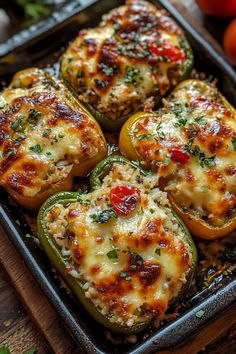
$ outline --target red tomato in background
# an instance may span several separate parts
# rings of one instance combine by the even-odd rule
[[[229,25],[224,33],[223,44],[225,51],[232,63],[236,65],[236,19],[234,19]]]
[[[236,15],[236,0],[196,0],[196,1],[198,5],[204,13],[210,16],[219,17],[235,17]]]

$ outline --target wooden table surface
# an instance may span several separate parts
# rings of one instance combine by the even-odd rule
[[[21,303],[19,297],[10,280],[6,271],[0,263],[0,348],[6,344],[9,348],[12,354],[22,354],[31,349],[33,353],[36,348],[38,354],[46,354],[51,352],[46,340],[40,333],[37,327],[33,322]],[[236,327],[231,325],[234,324],[230,313],[220,321],[226,321],[229,323],[229,330],[223,339],[218,340],[221,334],[221,322],[218,322],[218,334],[215,338],[214,343],[203,349],[204,353],[213,354],[231,354],[236,353]],[[193,0],[170,0],[177,6],[183,5],[188,8],[191,15],[217,39],[221,45],[223,32],[228,22],[224,20],[216,20],[204,17],[199,10]],[[58,349],[52,348],[56,353],[66,354],[78,352],[72,342],[67,345],[68,350],[62,352]],[[192,348],[191,343],[184,349],[184,354],[192,354],[197,353]],[[171,353],[180,353],[177,350]],[[201,337],[199,337],[197,342],[201,341]],[[58,337],[61,335],[58,331]],[[231,313],[236,314],[235,311]]]

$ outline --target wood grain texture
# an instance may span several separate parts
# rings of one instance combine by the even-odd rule
[[[0,258],[4,267],[8,273],[15,288],[19,294],[22,301],[26,309],[42,333],[43,333],[53,352],[57,354],[71,353],[75,353],[75,345],[67,333],[55,311],[49,303],[44,295],[33,279],[20,256],[1,228],[0,229]]]
[[[5,332],[9,331],[13,328],[23,319],[27,316],[27,315],[22,306],[17,296],[16,292],[12,286],[10,286],[10,281],[3,267],[0,262],[0,342],[2,337],[3,337]]]

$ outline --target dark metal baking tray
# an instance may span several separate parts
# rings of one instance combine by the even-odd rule
[[[50,264],[43,252],[31,238],[26,237],[30,227],[21,219],[21,211],[8,197],[4,190],[0,188],[0,222],[9,237],[14,243],[31,272],[62,319],[70,333],[84,353],[129,353],[136,354],[155,353],[161,350],[167,350],[178,346],[188,340],[205,326],[226,311],[236,301],[236,280],[234,276],[223,277],[222,282],[212,285],[191,299],[191,306],[181,313],[180,317],[157,330],[146,334],[145,339],[139,336],[137,344],[124,343],[115,345],[105,337],[104,331],[86,312],[74,298],[61,288],[60,282],[51,270]],[[53,25],[49,25],[46,30],[31,38],[29,33],[26,41],[18,46],[9,42],[0,47],[0,76],[2,80],[8,80],[13,73],[22,68],[32,65],[45,65],[56,62],[53,68],[54,72],[58,72],[58,64],[57,60],[62,50],[77,33],[80,28],[92,26],[99,22],[101,15],[124,2],[120,0],[111,1],[107,0],[81,0],[77,7],[62,16],[58,16]],[[222,56],[213,49],[208,42],[203,39],[168,1],[164,0],[154,1],[159,6],[167,9],[184,30],[194,50],[197,69],[212,75],[219,80],[219,88],[232,104],[236,106],[236,73]],[[195,314],[200,310],[206,311],[200,320]]]

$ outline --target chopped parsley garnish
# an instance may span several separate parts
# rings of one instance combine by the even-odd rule
[[[155,210],[152,208],[150,208],[150,213],[153,214],[155,213]]]
[[[24,117],[25,116],[20,115],[22,116],[19,116],[16,120],[12,122],[10,126],[12,130],[15,130],[13,131],[17,130],[17,129],[20,125]]]
[[[125,280],[130,281],[132,280],[132,277],[128,275],[127,274],[125,271],[121,271],[120,273],[120,277],[123,278],[125,278]]]
[[[42,134],[43,138],[44,137],[50,134],[52,130],[51,128],[48,128],[44,130]]]
[[[138,68],[126,66],[125,71],[126,76],[125,74],[124,82],[127,83],[131,84],[136,87],[140,83],[137,80],[137,75],[141,74],[140,73],[140,70]]]
[[[52,160],[53,158],[52,153],[50,152],[46,152],[45,154],[47,158],[47,159]]]
[[[117,251],[118,250],[114,249],[112,250],[107,253],[107,257],[110,259],[114,259],[118,258]]]
[[[142,134],[138,136],[138,140],[140,140],[147,139],[152,137],[152,134]]]
[[[143,258],[138,254],[134,254],[134,256],[135,262],[139,264],[140,265],[142,265],[143,261]]]
[[[161,256],[161,248],[156,248],[155,251],[156,254],[160,256]]]
[[[118,214],[112,209],[107,209],[98,214],[91,214],[90,217],[95,222],[99,224],[109,223],[107,222],[112,218],[117,218],[118,216]]]
[[[236,151],[236,137],[232,137],[231,141],[233,145],[234,151]]]
[[[130,267],[131,272],[132,271],[136,271],[137,268],[135,264],[131,264]]]
[[[189,154],[190,154],[199,158],[199,163],[201,167],[208,166],[206,167],[211,167],[215,166],[216,162],[215,161],[215,155],[210,157],[206,157],[204,153],[205,152],[202,152],[198,146],[194,146],[192,149],[188,144],[184,146],[184,151]]]
[[[168,166],[170,164],[171,160],[171,158],[167,157],[165,159],[165,164]]]
[[[160,139],[164,139],[165,137],[165,135],[163,131],[160,131],[161,126],[161,122],[160,124],[159,122],[156,128],[157,134]]]
[[[42,114],[34,109],[30,109],[28,118],[28,122],[30,123],[34,123],[38,118],[38,117]]]
[[[3,140],[4,139],[5,140],[10,138],[10,135],[6,132],[2,131],[4,132],[1,132]]]
[[[13,148],[9,148],[11,149],[8,149],[8,151],[6,155],[7,158],[15,154],[15,150]]]
[[[22,139],[23,141],[26,137],[27,136],[23,133],[19,133],[19,136],[15,139],[14,143],[15,141],[15,146],[20,146]]]
[[[185,212],[189,211],[188,210],[188,208],[186,207],[182,207],[182,211]]]
[[[120,273],[120,277],[125,278],[127,275],[128,274],[124,271],[121,271]]]
[[[106,66],[105,65],[102,69],[102,72],[107,76],[112,76],[118,72],[118,68],[116,65],[112,67]]]
[[[192,143],[195,138],[197,134],[197,130],[195,129],[194,128],[191,132],[191,133],[188,139],[189,139],[189,143]]]
[[[38,154],[42,152],[42,149],[40,145],[38,144],[35,145],[30,147],[29,149],[34,152]]]
[[[107,87],[109,83],[107,81],[96,78],[94,80],[96,84],[97,87],[100,88],[105,88]]]
[[[201,153],[201,156],[199,156],[199,162],[201,166],[202,167],[206,166],[208,167],[212,167],[216,165],[215,161],[215,157],[217,156],[208,157],[210,158],[205,157],[204,153]]]
[[[183,109],[181,108],[174,108],[176,109],[172,109],[172,112],[177,116],[179,116],[183,111]]]
[[[84,70],[82,70],[78,72],[76,76],[78,78],[82,78],[86,75],[85,74]]]
[[[176,123],[172,124],[176,127],[182,127],[186,125],[188,120],[187,118],[183,118],[179,119]]]
[[[205,125],[207,122],[207,120],[203,117],[205,116],[202,116],[195,118],[195,122],[196,122],[201,125]]]
[[[200,319],[205,315],[205,311],[203,310],[199,310],[199,311],[195,313],[195,316]]]

